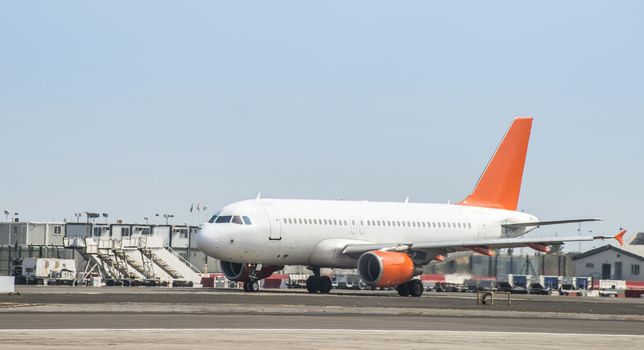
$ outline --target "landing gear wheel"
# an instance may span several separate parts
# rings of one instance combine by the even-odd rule
[[[243,288],[245,292],[255,292],[259,291],[259,285],[258,281],[250,281],[248,282],[244,282],[243,284]]]
[[[307,279],[306,283],[306,287],[309,293],[316,293],[320,291],[320,278],[316,276],[309,276]]]
[[[423,294],[424,290],[424,287],[422,281],[415,279],[413,280],[412,280],[407,283],[408,287],[409,293],[412,297],[419,297]]]
[[[326,276],[323,276],[318,279],[319,291],[322,294],[327,294],[331,291],[332,287],[332,282],[330,277]]]
[[[244,292],[253,293],[259,291],[259,282],[255,281],[247,281],[249,282],[244,282]]]
[[[259,282],[257,281],[252,281],[248,283],[248,291],[251,292],[258,292],[260,288],[259,286]]]
[[[409,284],[408,283],[404,283],[397,286],[397,290],[399,295],[405,297],[409,296],[410,294]]]

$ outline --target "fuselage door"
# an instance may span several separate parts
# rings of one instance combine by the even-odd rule
[[[279,215],[275,207],[271,205],[266,205],[264,208],[266,212],[268,220],[269,226],[269,240],[281,240],[281,220]]]
[[[486,237],[487,233],[487,225],[485,220],[480,212],[476,211],[475,213],[474,211],[474,215],[478,229],[478,239],[483,239]]]
[[[349,220],[349,224],[351,228],[351,232],[352,234],[356,234],[358,230],[357,224],[358,225],[356,217],[350,217]]]

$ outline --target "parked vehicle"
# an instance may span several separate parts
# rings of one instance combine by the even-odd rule
[[[466,291],[470,292],[485,291],[496,291],[497,289],[496,285],[496,281],[490,280],[478,280],[470,279],[465,281],[466,287]]]
[[[526,288],[519,286],[514,286],[514,287],[508,282],[498,282],[497,285],[497,289],[500,291],[504,292],[508,292],[512,294],[528,294],[528,290]]]
[[[581,292],[572,284],[562,284],[559,288],[558,290],[560,295],[581,295]]]
[[[551,289],[543,286],[539,283],[531,283],[528,290],[529,290],[529,294],[547,295],[551,294]]]
[[[435,284],[434,290],[437,292],[461,292],[464,290],[462,285],[454,283],[453,283],[440,282]]]

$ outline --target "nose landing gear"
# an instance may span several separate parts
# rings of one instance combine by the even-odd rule
[[[252,281],[244,282],[243,284],[243,288],[245,292],[255,292],[259,291],[259,284],[257,280],[250,280]]]

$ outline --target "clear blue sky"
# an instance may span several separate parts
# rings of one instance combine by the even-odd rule
[[[396,2],[359,1],[291,2],[211,2],[115,1],[101,4],[83,1],[50,2],[3,1],[0,8],[0,209],[17,210],[25,220],[71,219],[77,211],[109,212],[112,217],[141,222],[156,212],[176,214],[178,223],[193,220],[187,210],[193,202],[207,203],[211,209],[262,192],[264,197],[387,200],[402,200],[408,195],[417,202],[448,202],[462,199],[471,189],[513,116],[532,115],[535,119],[520,207],[544,219],[576,217],[605,217],[606,222],[583,226],[597,233],[613,233],[620,225],[635,231],[644,229],[644,6],[641,1],[549,1],[527,4],[514,1]],[[576,225],[539,230],[540,234],[576,234]]]

